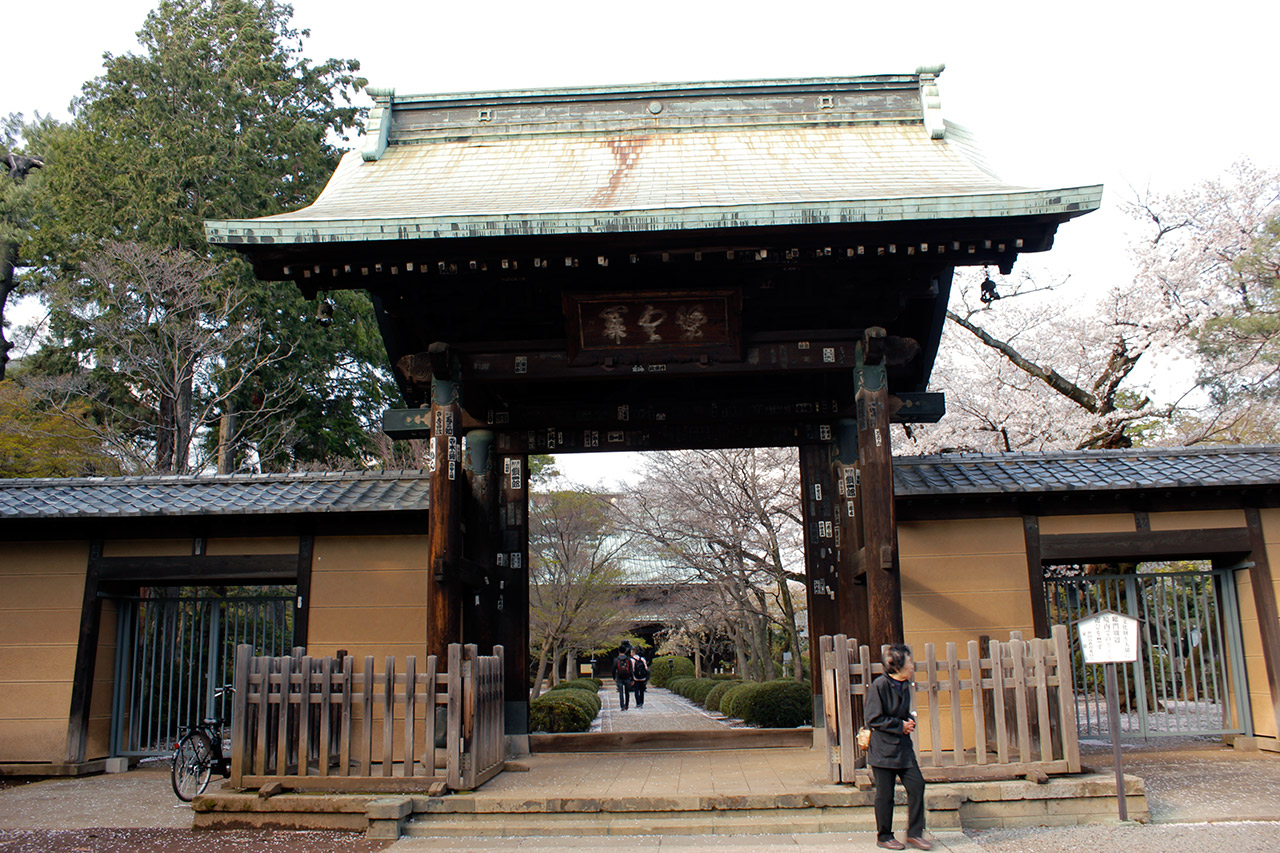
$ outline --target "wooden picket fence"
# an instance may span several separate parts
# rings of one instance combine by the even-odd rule
[[[1008,643],[992,642],[984,650],[976,640],[967,643],[967,655],[960,657],[955,643],[946,643],[944,656],[939,660],[934,643],[926,643],[923,656],[917,656],[913,710],[917,710],[919,727],[913,736],[924,777],[932,782],[1025,776],[1043,781],[1048,775],[1080,772],[1080,763],[1070,650],[1065,626],[1054,626],[1051,639],[1024,640],[1014,631]],[[872,660],[869,647],[842,635],[820,637],[829,770],[833,781],[870,785],[870,775],[856,741],[856,731],[863,725],[862,704],[872,679],[883,672],[883,664]],[[920,729],[927,726],[930,735],[928,752],[919,754]],[[950,723],[951,747],[943,747],[943,726]],[[965,738],[965,713],[972,715],[972,733]]]
[[[248,644],[237,647],[231,739],[231,787],[240,789],[257,788],[278,781],[285,789],[325,791],[435,791],[472,789],[501,772],[505,761],[503,648],[495,645],[492,655],[480,655],[474,645],[451,644],[443,671],[433,654],[420,671],[415,656],[406,657],[402,672],[391,655],[379,672],[371,655],[364,658],[363,668],[357,671],[355,658],[310,657],[295,649],[295,655],[282,657],[254,656]]]

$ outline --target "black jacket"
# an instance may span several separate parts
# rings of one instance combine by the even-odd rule
[[[865,725],[871,730],[870,746],[867,752],[867,764],[872,767],[907,768],[917,763],[910,735],[904,733],[904,721],[910,719],[911,697],[914,687],[914,682],[897,682],[884,674],[874,679],[867,693],[864,708]]]

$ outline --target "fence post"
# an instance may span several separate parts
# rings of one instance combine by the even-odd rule
[[[284,776],[289,774],[290,740],[289,714],[290,696],[292,685],[292,657],[284,656],[279,658],[280,664],[280,684],[278,716],[276,775]]]
[[[411,777],[416,775],[416,685],[417,679],[416,656],[410,655],[406,658],[405,679],[405,710],[404,777]]]
[[[971,694],[974,720],[975,742],[975,764],[986,765],[986,727],[982,670],[978,642],[971,639],[967,644]]]
[[[394,760],[394,723],[395,673],[396,669],[394,656],[388,655],[385,664],[383,702],[383,733],[381,775],[387,777],[392,775]]]
[[[1052,636],[1056,652],[1059,702],[1063,751],[1069,772],[1076,773],[1080,771],[1080,759],[1078,737],[1077,705],[1074,693],[1074,681],[1073,666],[1067,629],[1064,625],[1054,625],[1052,631]]]
[[[231,785],[239,789],[243,776],[249,739],[247,735],[247,706],[249,687],[249,669],[252,658],[252,647],[246,644],[241,644],[236,647],[234,678],[234,693],[232,707],[231,736]]]
[[[461,761],[462,737],[462,703],[463,699],[462,678],[462,647],[458,644],[449,644],[447,651],[448,657],[447,669],[448,689],[446,752],[447,758],[447,785],[454,790],[463,790]]]
[[[854,780],[857,755],[855,729],[852,712],[852,693],[850,677],[849,642],[846,635],[838,634],[835,638],[837,712],[838,716],[841,778],[845,782]]]
[[[834,654],[833,638],[829,635],[824,635],[819,638],[822,672],[822,689],[828,765],[831,782],[842,782],[840,762],[840,740],[837,722],[837,688],[835,671],[837,666]]]

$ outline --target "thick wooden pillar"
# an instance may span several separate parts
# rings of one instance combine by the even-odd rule
[[[505,723],[508,736],[528,733],[528,700],[530,684],[529,639],[528,506],[528,455],[522,454],[499,455],[499,500],[498,515],[500,549],[497,559],[503,579],[500,583],[497,620],[500,640],[505,649]]]
[[[857,421],[852,419],[842,419],[836,426],[833,469],[839,495],[838,576],[836,600],[838,616],[836,632],[863,642],[869,635],[867,583],[862,557],[864,534],[861,524],[862,520]]]
[[[878,330],[879,337],[868,334],[858,349],[859,363],[855,371],[859,464],[858,487],[861,493],[863,544],[861,551],[866,580],[869,620],[868,642],[873,650],[886,643],[903,642],[903,623],[894,498],[886,370],[875,351],[883,340],[883,330]]]
[[[460,437],[461,410],[459,399],[460,391],[448,346],[436,342],[429,349],[432,370],[430,420],[431,424],[430,459],[432,473],[429,515],[427,604],[427,653],[445,661],[448,644],[461,642],[460,587],[456,572],[462,555],[461,516],[464,479],[462,468]]]
[[[838,503],[832,469],[832,454],[830,444],[802,445],[799,450],[802,497],[803,530],[806,573],[806,593],[812,689],[815,696],[821,695],[821,663],[818,640],[822,635],[840,633],[836,600],[839,535]]]
[[[1253,564],[1249,571],[1256,612],[1258,617],[1263,659],[1277,732],[1280,733],[1280,614],[1278,610],[1272,573],[1267,552],[1267,546],[1259,510],[1251,506],[1245,512],[1252,551],[1249,559]]]
[[[98,650],[102,603],[99,597],[99,561],[102,557],[103,541],[97,538],[91,542],[83,595],[81,618],[73,675],[65,758],[66,764],[75,765],[85,762],[88,740],[88,734],[95,666]]]
[[[498,567],[497,554],[501,548],[498,527],[498,481],[496,470],[493,432],[488,430],[472,430],[466,434],[466,490],[463,553],[468,566],[472,569],[473,584],[464,590],[462,605],[464,643],[475,644],[484,654],[501,642],[499,628],[500,612],[497,608],[505,575]]]

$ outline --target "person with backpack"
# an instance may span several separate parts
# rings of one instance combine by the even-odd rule
[[[645,690],[650,673],[648,665],[645,659],[640,653],[638,649],[633,649],[631,654],[632,674],[632,687],[637,709],[642,709],[644,704]]]
[[[620,707],[623,711],[628,710],[631,690],[633,686],[633,667],[631,655],[631,645],[629,641],[623,641],[613,669],[613,677],[618,690]]]

